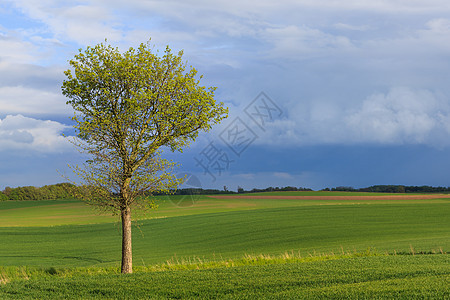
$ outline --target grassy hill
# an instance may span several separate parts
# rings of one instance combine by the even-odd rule
[[[151,272],[142,272],[125,276],[116,274],[96,275],[79,275],[64,277],[49,276],[31,280],[15,281],[0,287],[0,299],[97,299],[101,298],[114,299],[263,299],[415,299],[448,299],[450,295],[448,287],[449,275],[448,266],[450,262],[448,256],[400,256],[351,258],[282,264],[246,266],[228,268],[224,267],[201,270],[186,270]]]
[[[9,283],[0,286],[0,298],[13,298],[34,297],[40,293],[51,298],[67,293],[75,298],[88,298],[97,295],[109,297],[116,287],[124,293],[133,289],[132,295],[143,298],[146,292],[157,297],[189,298],[199,294],[214,297],[208,289],[223,298],[242,297],[258,298],[263,295],[272,295],[276,297],[292,297],[296,295],[324,297],[344,296],[359,297],[411,295],[449,295],[445,283],[449,281],[450,272],[448,255],[410,255],[420,253],[446,253],[450,247],[450,199],[435,199],[355,200],[349,197],[343,200],[289,199],[219,199],[203,196],[194,199],[193,203],[178,195],[174,198],[160,197],[160,208],[146,215],[138,214],[133,239],[134,266],[141,272],[125,280],[116,273],[120,259],[120,228],[116,217],[101,215],[78,201],[48,201],[0,202],[0,267],[0,280]],[[280,261],[273,265],[259,265],[228,268],[221,266],[202,271],[152,271],[150,265],[191,261],[200,262],[239,260],[245,255],[281,255],[287,251],[301,257],[319,257],[323,254],[362,253],[369,247],[379,254],[391,256],[361,257],[347,256],[332,260],[302,261]],[[108,270],[102,275],[88,275],[52,276],[39,279],[28,274],[35,268],[39,274],[58,273],[44,271],[71,269],[82,267],[95,271]],[[228,282],[238,282],[236,289],[229,286]],[[8,280],[14,276],[31,280]],[[127,280],[135,280],[136,284],[126,284]],[[328,191],[326,195],[343,195]],[[199,283],[192,287],[192,279]],[[308,192],[312,196],[319,194]]]
[[[379,201],[354,202],[350,199],[346,201],[299,200],[217,199],[202,197],[191,207],[175,207],[170,201],[162,200],[160,209],[147,215],[154,219],[143,219],[135,223],[133,244],[135,264],[150,264],[163,262],[174,256],[212,258],[216,256],[226,258],[240,257],[244,254],[275,254],[292,250],[306,253],[356,250],[361,251],[370,247],[389,252],[409,252],[411,247],[418,251],[445,250],[450,248],[449,199],[421,201],[417,200]],[[9,227],[0,227],[0,235],[3,241],[0,245],[0,265],[32,265],[62,267],[100,265],[116,265],[120,259],[120,232],[118,223],[104,223],[119,220],[109,216],[99,216],[89,207],[74,201],[46,201],[42,203],[33,202],[26,208],[24,202],[16,203],[12,202],[0,207],[0,220],[10,219]],[[63,224],[85,224],[86,220],[101,224],[49,226],[58,221]],[[23,226],[29,224],[36,225],[32,227]]]

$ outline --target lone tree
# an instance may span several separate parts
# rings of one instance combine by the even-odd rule
[[[90,158],[85,164],[73,168],[82,180],[79,191],[82,198],[88,203],[120,215],[122,223],[122,273],[132,273],[131,213],[134,208],[145,209],[154,204],[148,195],[155,191],[168,191],[183,181],[173,175],[172,170],[174,163],[161,158],[162,148],[181,152],[190,142],[195,140],[200,131],[208,131],[212,126],[227,117],[228,109],[214,99],[215,86],[207,88],[200,85],[201,76],[197,77],[197,71],[191,67],[187,70],[186,65],[182,59],[183,52],[174,55],[168,46],[161,57],[152,52],[148,43],[142,44],[136,49],[131,48],[122,54],[117,48],[103,43],[81,50],[70,62],[71,69],[64,72],[67,78],[62,83],[62,93],[70,99],[66,102],[76,110],[74,116],[76,136],[72,141],[82,152],[88,154]]]

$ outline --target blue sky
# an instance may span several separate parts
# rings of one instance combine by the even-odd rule
[[[182,164],[176,172],[195,174],[203,187],[236,189],[238,185],[246,189],[288,185],[318,189],[337,186],[361,187],[382,184],[450,186],[450,83],[450,2],[441,0],[328,1],[323,0],[239,1],[207,1],[85,0],[81,1],[33,0],[3,0],[0,5],[0,188],[29,185],[39,186],[64,181],[59,173],[71,174],[66,164],[80,163],[83,159],[62,134],[72,135],[70,118],[73,113],[60,91],[64,71],[77,50],[106,40],[123,50],[151,39],[156,51],[168,45],[175,51],[183,49],[186,61],[204,75],[203,84],[218,87],[215,97],[229,107],[231,116],[210,132],[202,135],[183,153],[166,153],[167,157]]]

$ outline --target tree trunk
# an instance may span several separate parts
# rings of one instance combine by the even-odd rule
[[[132,243],[131,220],[131,210],[129,206],[125,207],[127,208],[122,209],[121,213],[122,225],[122,259],[121,272],[125,274],[126,273],[132,273]]]

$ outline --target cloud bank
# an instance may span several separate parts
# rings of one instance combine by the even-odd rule
[[[23,151],[30,156],[63,151],[61,161],[70,160],[71,153],[61,133],[69,128],[64,123],[73,113],[59,90],[68,64],[78,49],[105,41],[124,49],[151,40],[156,51],[168,45],[175,51],[184,49],[185,59],[205,76],[203,83],[208,86],[217,86],[216,98],[230,107],[230,117],[192,145],[200,149],[219,136],[222,130],[238,116],[259,136],[252,145],[256,154],[271,148],[291,148],[285,160],[311,145],[326,148],[330,145],[355,146],[386,146],[391,150],[400,145],[424,145],[446,150],[450,145],[450,87],[448,83],[450,64],[450,3],[443,0],[418,1],[396,0],[369,1],[365,0],[333,1],[326,0],[238,1],[205,1],[80,0],[68,2],[53,0],[5,0],[0,7],[0,148],[3,156],[2,169],[10,158],[9,153]],[[263,90],[283,111],[282,116],[268,123],[263,130],[244,115],[243,110]],[[265,176],[287,183],[293,173],[273,167],[271,171],[253,179]],[[250,166],[239,171],[243,174],[253,174]]]
[[[62,136],[63,131],[69,127],[57,122],[48,120],[44,121],[27,117],[20,115],[7,115],[4,119],[0,119],[0,152],[21,150],[25,152],[58,153],[70,150],[72,145],[68,142],[66,138]]]
[[[332,101],[320,101],[312,103],[305,101],[300,101],[290,104],[293,106],[283,106],[283,115],[279,118],[267,122],[263,130],[242,113],[243,106],[231,106],[231,115],[239,115],[244,121],[258,136],[254,143],[261,146],[292,147],[315,145],[415,145],[421,144],[436,147],[445,147],[450,145],[450,102],[440,94],[434,93],[428,90],[403,87],[395,87],[384,93],[374,93],[354,105],[338,105]],[[220,127],[214,130],[214,135],[219,136],[231,120],[226,120]]]

